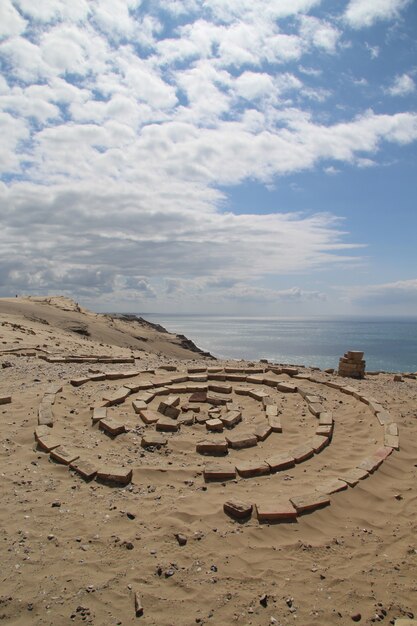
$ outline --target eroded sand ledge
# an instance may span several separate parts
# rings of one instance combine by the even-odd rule
[[[357,382],[306,368],[296,371],[264,363],[216,362],[186,350],[178,337],[142,325],[140,331],[128,321],[96,315],[63,298],[50,299],[0,299],[1,371],[1,397],[2,553],[3,574],[1,611],[6,623],[27,624],[195,624],[350,624],[352,615],[361,614],[361,623],[372,624],[377,614],[385,622],[416,612],[414,587],[417,576],[416,561],[417,381],[409,377],[397,382],[391,374],[380,374]],[[213,457],[197,448],[203,441],[226,442],[226,455]],[[236,521],[240,509],[224,505],[233,501],[253,506],[252,516]],[[89,461],[95,472],[83,477],[76,465],[79,460]],[[33,437],[35,430],[50,443],[40,451]],[[114,470],[126,470],[124,479],[114,485]]]

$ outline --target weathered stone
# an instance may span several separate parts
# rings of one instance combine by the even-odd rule
[[[178,431],[180,427],[178,422],[174,420],[167,416],[161,416],[156,423],[155,427],[157,431],[170,432],[174,432]]]
[[[251,373],[253,374],[248,374],[246,380],[248,383],[261,384],[263,383],[264,375],[264,373],[255,374]]]
[[[147,404],[143,400],[139,400],[137,399],[132,402],[132,406],[136,414],[140,414],[142,410],[146,410],[147,408]]]
[[[207,368],[206,367],[198,366],[187,367],[187,372],[190,374],[205,373],[207,372]]]
[[[282,427],[281,420],[280,416],[269,416],[268,419],[268,424],[273,432],[277,433],[281,433],[282,431]]]
[[[205,423],[207,430],[217,432],[222,432],[224,427],[223,423],[220,419],[214,418],[212,419],[208,419]]]
[[[230,397],[226,395],[220,394],[217,393],[212,391],[208,391],[207,393],[206,400],[207,403],[217,406],[218,405],[225,405],[229,400],[230,402]]]
[[[205,392],[195,392],[190,396],[189,401],[191,403],[205,403],[207,398],[207,393]]]
[[[234,479],[236,478],[236,472],[235,467],[229,464],[211,464],[205,466],[203,471],[203,475],[205,480],[218,480],[220,481]]]
[[[70,384],[75,387],[81,386],[89,382],[90,382],[90,377],[79,377],[70,380]]]
[[[321,399],[319,396],[310,394],[306,394],[304,397],[305,401],[309,404],[321,404]]]
[[[241,477],[247,478],[256,476],[265,475],[270,473],[270,466],[266,462],[257,460],[252,460],[248,461],[236,461],[235,466],[238,473]]]
[[[54,422],[53,414],[52,411],[52,407],[50,403],[41,402],[38,408],[38,424],[47,426],[52,427]]]
[[[140,595],[137,591],[135,591],[134,596],[135,615],[136,617],[140,617],[143,615],[144,611]]]
[[[180,425],[193,425],[195,421],[195,415],[192,413],[186,412],[188,413],[182,414],[177,418],[177,423]]]
[[[37,437],[37,442],[39,447],[43,450],[49,452],[62,444],[62,441],[53,435],[45,434],[46,435],[41,435]]]
[[[38,425],[35,429],[34,433],[35,439],[37,442],[40,437],[47,436],[51,435],[53,431],[52,431],[51,427],[49,427],[46,425]]]
[[[63,464],[68,465],[80,457],[78,452],[70,448],[60,445],[50,451],[50,457],[56,461]]]
[[[208,378],[208,377],[207,373],[202,373],[200,374],[191,374],[187,376],[187,380],[191,382],[207,382]]]
[[[294,383],[286,382],[279,382],[277,385],[277,390],[284,393],[294,393],[297,391],[297,387]]]
[[[250,433],[226,433],[226,440],[229,446],[234,449],[240,449],[245,448],[252,447],[257,445],[257,438],[254,434]]]
[[[195,415],[195,422],[198,424],[205,424],[205,423],[209,418],[207,414],[205,413],[197,413],[199,414]]]
[[[108,406],[112,406],[118,404],[123,403],[126,398],[130,395],[130,390],[123,386],[113,392],[107,393],[103,396],[103,400],[107,403]]]
[[[155,411],[151,409],[140,409],[139,413],[141,418],[144,423],[148,425],[157,423],[161,416],[160,414]]]
[[[264,424],[262,424],[258,426],[255,430],[255,435],[259,442],[260,441],[264,441],[273,431],[271,425],[268,423]]]
[[[69,467],[78,474],[85,480],[89,480],[93,479],[96,475],[97,471],[97,466],[93,463],[85,459],[79,458],[69,463]]]
[[[299,514],[312,511],[330,505],[330,497],[326,494],[321,494],[317,492],[311,492],[313,493],[304,494],[299,496],[291,497],[290,500],[297,512]]]
[[[367,471],[368,473],[372,473],[381,465],[383,461],[381,458],[373,457],[368,457],[359,463],[356,467],[363,470]]]
[[[101,420],[107,418],[107,408],[105,407],[94,407],[93,410],[92,419],[92,423],[95,424]]]
[[[205,440],[206,441],[201,441],[197,443],[196,447],[196,451],[203,454],[209,454],[213,455],[222,454],[228,454],[228,443],[224,440],[215,441],[211,441]]]
[[[292,377],[298,375],[299,373],[299,372],[298,368],[287,366],[282,366],[281,371],[285,374]]]
[[[328,411],[322,411],[324,412],[320,412],[319,421],[319,426],[332,426],[334,421],[332,412]]]
[[[325,481],[317,486],[316,490],[324,494],[330,495],[347,489],[348,486],[346,482],[336,478],[332,479],[329,479]]]
[[[242,415],[240,411],[238,410],[229,410],[226,414],[225,416],[221,416],[220,418],[226,428],[231,428],[233,427],[242,420]]]
[[[359,481],[364,479],[368,477],[369,473],[364,469],[355,468],[338,477],[343,481],[347,483],[350,487],[354,487]]]
[[[381,426],[385,426],[390,424],[394,421],[393,420],[392,416],[386,410],[382,409],[375,412],[377,419]]]
[[[246,386],[235,386],[234,390],[235,394],[245,396],[249,396],[251,389],[250,387]]]
[[[385,434],[384,437],[384,446],[386,447],[390,447],[394,449],[399,450],[399,436],[397,435]]]
[[[285,453],[277,453],[272,456],[265,459],[265,462],[268,464],[272,471],[281,471],[292,467],[295,465],[295,461],[293,457]]]
[[[227,394],[231,394],[232,392],[232,386],[230,385],[210,383],[208,387],[209,391],[211,391],[216,393]]]
[[[175,406],[166,406],[164,409],[163,414],[168,417],[172,419],[177,419],[181,412],[180,408],[179,408]],[[158,410],[162,413],[162,411],[160,410],[162,402],[159,406]]]
[[[380,447],[373,453],[373,457],[380,459],[383,461],[390,456],[392,452],[392,448],[390,447]]]
[[[7,404],[12,402],[12,396],[10,395],[0,395],[0,405],[2,405]]]
[[[52,383],[48,385],[45,391],[45,394],[51,394],[55,395],[61,392],[63,388],[61,383]],[[1,400],[0,402],[1,404]]]
[[[146,433],[142,438],[141,443],[142,448],[152,447],[159,447],[167,445],[167,440],[163,436],[156,433]]]
[[[246,503],[239,500],[230,500],[224,503],[224,512],[231,517],[235,519],[245,519],[250,517],[252,513],[253,508],[252,504]]]
[[[121,423],[110,417],[105,417],[107,418],[99,420],[99,428],[112,436],[116,436],[127,431],[125,425]]]
[[[255,505],[257,513],[257,517],[259,521],[269,522],[282,521],[292,521],[296,520],[297,512],[291,502],[283,498],[280,500],[272,500],[260,503],[259,501]]]
[[[324,408],[322,404],[318,403],[311,403],[313,404],[309,404],[308,407],[309,410],[314,416],[319,418],[321,413],[324,412]]]
[[[261,390],[253,389],[249,391],[249,396],[255,400],[261,402],[263,402],[265,398],[269,398],[270,397],[268,392]]]
[[[319,425],[314,433],[319,436],[324,436],[328,438],[332,435],[333,427],[334,426],[323,425]]]
[[[270,404],[265,406],[265,413],[267,417],[277,417],[279,413],[279,410],[277,405],[275,404]]]
[[[131,481],[133,472],[132,469],[122,467],[110,466],[101,466],[97,471],[96,478],[101,481],[106,482],[124,485],[128,484]]]
[[[311,441],[311,445],[313,449],[316,454],[322,451],[329,443],[329,437],[327,436],[316,435]]]
[[[300,463],[307,459],[311,458],[314,454],[314,450],[310,444],[302,444],[298,446],[290,451],[291,456],[293,457],[296,463]]]
[[[247,378],[246,374],[242,373],[243,374],[232,374],[228,373],[230,374],[226,374],[225,379],[226,380],[230,382],[235,382],[233,383],[240,382],[245,382]]]

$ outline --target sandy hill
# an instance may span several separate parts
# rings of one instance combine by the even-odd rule
[[[273,363],[213,360],[189,349],[187,341],[141,320],[91,313],[65,297],[37,298],[0,299],[0,557],[1,563],[0,622],[17,626],[127,626],[137,624],[145,626],[334,626],[394,624],[400,619],[412,621],[417,612],[417,379],[380,373],[358,381],[317,370]]]

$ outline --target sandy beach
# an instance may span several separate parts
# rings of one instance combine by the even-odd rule
[[[396,619],[417,617],[417,381],[415,375],[372,374],[359,381],[314,369],[274,363],[218,360],[200,352],[182,336],[173,335],[147,322],[89,312],[67,298],[0,298],[1,562],[0,616],[3,623],[19,625],[91,624],[108,626],[138,624],[159,626],[224,625],[276,625],[395,624]],[[204,448],[204,441],[224,452],[213,455]]]

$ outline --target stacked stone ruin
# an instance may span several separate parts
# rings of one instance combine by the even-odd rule
[[[357,351],[347,351],[344,356],[339,359],[339,365],[338,372],[339,376],[348,377],[358,379],[362,379],[365,375],[365,368],[366,362],[363,358],[365,352]]]

